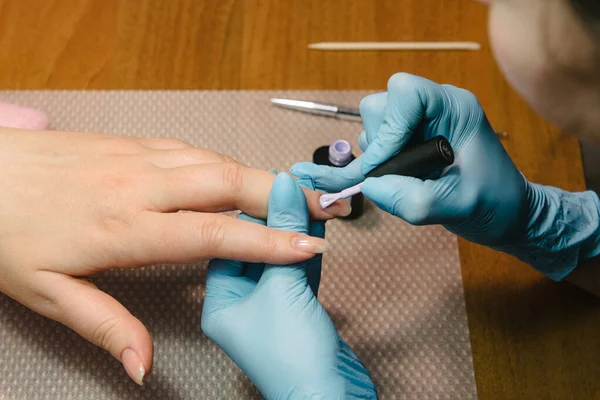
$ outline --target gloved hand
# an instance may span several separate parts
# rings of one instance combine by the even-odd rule
[[[311,260],[292,266],[253,264],[224,260],[215,260],[210,263],[202,319],[202,329],[248,376],[267,399],[344,399],[349,398],[376,399],[376,393],[368,373],[356,356],[338,334],[329,316],[317,299],[316,294],[320,278],[321,257],[317,256]],[[276,177],[270,196],[268,211],[268,226],[277,229],[309,233],[309,219],[306,201],[298,184],[288,174],[281,174]],[[310,234],[324,237],[324,222],[312,222],[310,226]],[[241,218],[249,220],[243,213]]]
[[[364,175],[399,152],[411,140],[426,140],[441,134],[449,140],[455,151],[455,164],[444,172],[438,179],[422,180],[409,177],[394,176],[366,179],[362,188],[363,194],[383,209],[415,225],[442,224],[449,230],[471,241],[507,252],[530,264],[553,279],[560,280],[569,274],[581,260],[598,255],[599,199],[593,192],[570,193],[554,188],[529,183],[515,166],[495,134],[475,96],[468,91],[447,85],[440,85],[422,78],[406,74],[397,74],[390,79],[387,92],[366,97],[360,104],[365,129],[358,141],[365,153],[344,169],[319,166],[309,163],[301,163],[292,167],[292,172],[299,177],[314,179],[317,188],[331,192],[339,191],[364,180]]]

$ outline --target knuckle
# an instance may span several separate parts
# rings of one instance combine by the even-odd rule
[[[461,105],[474,106],[479,106],[480,104],[478,97],[473,93],[467,89],[461,88],[451,85],[442,85],[445,91],[452,94]]]
[[[278,232],[272,229],[260,227],[266,231],[264,239],[262,243],[263,248],[266,254],[274,254],[278,251],[279,247]]]
[[[433,203],[433,197],[429,191],[423,190],[415,190],[409,195],[410,197],[406,203],[402,201],[397,200],[394,206],[394,212],[397,214],[404,215],[404,219],[411,224],[418,226],[425,225],[428,221],[431,211]],[[407,204],[410,206],[406,209]]]
[[[244,176],[243,167],[236,163],[224,163],[222,167],[222,182],[225,189],[235,194],[239,192],[243,185],[244,180]]]
[[[381,110],[383,106],[379,95],[375,94],[364,97],[360,102],[359,108],[361,112],[369,114]]]
[[[483,193],[481,193],[475,189],[463,189],[461,192],[461,206],[460,208],[470,215],[474,214],[484,201],[483,197]]]
[[[208,249],[210,253],[214,253],[214,250],[220,248],[225,240],[227,232],[226,228],[222,220],[214,216],[210,216],[200,225],[198,232],[198,239],[201,244]]]
[[[479,107],[480,103],[478,97],[473,93],[465,89],[460,88],[462,89],[457,89],[461,97],[463,102],[471,106],[475,106]]]
[[[135,213],[122,213],[115,211],[102,217],[99,221],[98,226],[101,230],[105,234],[107,238],[120,237],[124,234],[129,231],[134,224],[134,221],[136,217]]]
[[[108,192],[106,193],[118,193],[124,190],[128,192],[134,187],[136,187],[142,182],[142,178],[140,175],[133,173],[121,173],[117,172],[105,175],[103,179],[103,186]]]
[[[389,79],[388,84],[388,91],[403,91],[407,89],[413,89],[415,86],[415,82],[416,76],[406,73],[396,73]]]
[[[108,350],[113,339],[117,334],[120,323],[118,317],[108,317],[101,322],[94,330],[91,337],[92,342],[103,348]]]

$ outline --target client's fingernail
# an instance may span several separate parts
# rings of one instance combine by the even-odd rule
[[[329,249],[329,244],[326,240],[309,236],[304,235],[302,236],[295,236],[292,240],[292,248],[304,252],[315,254],[321,254],[327,252]]]
[[[139,385],[143,385],[143,381],[145,374],[145,369],[138,355],[131,349],[127,348],[122,352],[121,359],[123,365],[130,378],[134,381]]]
[[[327,208],[324,211],[329,214],[334,216],[341,217],[345,217],[351,214],[352,210],[350,203],[342,200],[343,201],[338,201]]]

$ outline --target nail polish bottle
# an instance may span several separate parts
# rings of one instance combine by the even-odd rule
[[[318,148],[313,154],[313,162],[318,165],[324,165],[341,168],[346,166],[352,162],[356,157],[352,154],[352,146],[347,140],[337,140],[329,146],[323,146]],[[360,193],[344,201],[350,201],[352,209],[351,215],[342,218],[351,220],[359,217],[363,214],[364,206],[364,197],[362,193]]]

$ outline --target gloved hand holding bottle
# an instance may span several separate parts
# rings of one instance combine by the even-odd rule
[[[395,155],[412,139],[427,140],[439,135],[446,137],[454,148],[456,162],[440,176],[425,180],[399,176],[388,176],[366,179],[362,188],[363,194],[383,209],[415,225],[442,224],[449,230],[471,241],[509,253],[524,261],[554,280],[564,279],[579,263],[600,253],[600,221],[598,196],[594,192],[572,193],[528,182],[518,170],[502,146],[475,96],[468,91],[447,85],[439,85],[426,79],[406,74],[397,74],[390,79],[387,92],[366,97],[360,104],[365,129],[358,141],[365,153],[344,169],[319,166],[309,163],[301,163],[292,167],[292,173],[302,178],[312,178],[318,189],[336,192],[363,181],[365,174]]]
[[[253,264],[224,260],[215,260],[210,263],[202,319],[202,329],[248,376],[267,399],[376,399],[377,395],[369,375],[357,357],[339,335],[327,313],[316,297],[321,271],[321,256],[293,266]],[[309,222],[309,214],[304,194],[297,183],[288,174],[280,174],[275,179],[269,200],[267,225],[273,228],[324,236],[324,222]],[[241,218],[259,223],[264,223],[241,214]]]

